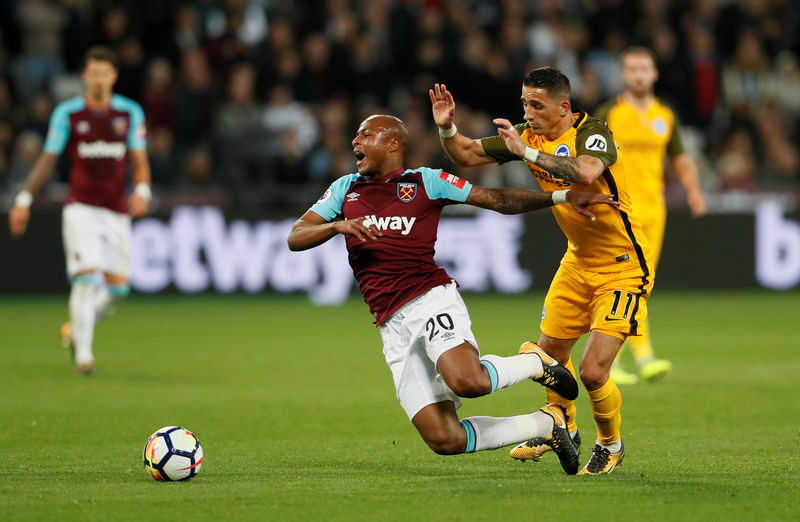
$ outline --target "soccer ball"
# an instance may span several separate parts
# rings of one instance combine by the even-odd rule
[[[177,481],[190,479],[199,473],[203,462],[203,449],[194,434],[184,428],[175,426],[168,426],[158,430],[149,437],[144,449],[144,464],[146,469],[156,481]]]

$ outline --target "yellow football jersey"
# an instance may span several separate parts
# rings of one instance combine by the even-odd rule
[[[622,154],[616,145],[612,134],[605,123],[582,112],[575,113],[576,122],[570,129],[558,138],[551,141],[533,133],[526,123],[515,126],[526,146],[559,156],[577,156],[586,154],[599,158],[607,168],[591,185],[574,184],[577,190],[612,194],[622,207],[618,210],[606,205],[595,205],[591,209],[598,219],[594,222],[579,214],[568,204],[552,206],[555,217],[568,240],[568,249],[563,260],[573,262],[588,270],[601,273],[620,272],[640,267],[645,277],[650,274],[650,247],[632,210],[629,197]],[[499,163],[522,159],[508,150],[500,135],[481,139],[485,152]],[[525,162],[543,190],[552,191],[573,188],[573,183],[557,178],[535,165]]]
[[[633,106],[620,96],[616,100],[598,108],[598,117],[606,120],[615,137],[616,142],[625,152],[625,167],[628,179],[629,193],[638,214],[664,211],[664,170],[665,154],[674,157],[684,152],[684,148],[678,132],[678,121],[673,111],[656,98],[643,112]]]

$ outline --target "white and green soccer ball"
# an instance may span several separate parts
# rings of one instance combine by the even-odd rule
[[[187,429],[175,426],[168,426],[158,430],[149,437],[144,449],[144,464],[146,469],[156,481],[174,481],[187,480],[195,476],[200,472],[203,461],[203,449],[197,437]]]

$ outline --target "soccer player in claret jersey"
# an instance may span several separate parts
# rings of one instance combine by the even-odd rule
[[[620,430],[621,393],[608,372],[625,338],[638,333],[638,324],[646,315],[646,300],[653,284],[650,248],[632,211],[621,153],[605,123],[571,107],[569,79],[554,67],[543,67],[527,73],[523,81],[521,96],[525,122],[514,126],[506,119],[494,119],[499,135],[473,140],[460,134],[454,124],[455,108],[454,98],[444,85],[437,84],[429,91],[434,118],[439,127],[442,144],[449,157],[459,166],[475,166],[495,162],[524,161],[544,191],[581,187],[611,195],[620,205],[598,207],[595,221],[579,220],[563,206],[553,206],[553,213],[568,241],[568,248],[548,291],[543,308],[539,343],[524,344],[521,351],[540,348],[575,373],[570,358],[570,351],[579,337],[588,332],[589,336],[580,363],[580,378],[588,392],[598,434],[592,455],[579,474],[593,475],[612,472],[625,456]],[[561,403],[567,410],[569,430],[574,441],[579,444],[574,400],[559,395],[553,390],[546,390],[547,403]],[[512,449],[512,457],[522,460],[535,459],[549,449],[539,438]]]
[[[479,187],[444,171],[425,168],[403,169],[407,132],[404,123],[391,115],[373,115],[362,122],[352,143],[359,172],[340,177],[294,225],[288,238],[289,248],[296,251],[312,248],[339,234],[344,235],[351,265],[359,287],[380,330],[385,357],[392,374],[398,400],[414,426],[431,449],[440,454],[457,454],[497,448],[538,437],[557,454],[566,473],[575,475],[579,466],[577,450],[567,434],[565,414],[558,404],[549,404],[537,412],[506,418],[472,417],[459,420],[456,412],[461,403],[460,397],[480,397],[529,378],[564,396],[575,398],[578,392],[576,380],[570,372],[536,347],[511,357],[480,355],[466,307],[451,276],[434,262],[434,246],[441,209],[448,204],[464,203],[504,213],[519,213],[553,206],[558,201],[570,203],[576,216],[587,221],[594,218],[587,206],[618,208],[609,196],[571,190],[555,194],[514,188],[494,189]]]
[[[68,275],[71,285],[69,304],[70,320],[61,327],[62,342],[71,348],[74,363],[79,373],[90,376],[95,370],[92,343],[95,323],[109,313],[115,300],[129,294],[129,251],[131,218],[146,214],[151,196],[149,163],[146,154],[145,123],[142,109],[135,101],[112,93],[117,77],[115,57],[111,51],[102,47],[92,47],[87,53],[82,76],[87,88],[85,95],[72,98],[58,104],[51,117],[48,134],[42,153],[34,165],[23,190],[17,196],[9,216],[11,236],[18,236],[25,232],[30,216],[30,205],[34,195],[51,175],[59,155],[66,150],[71,161],[69,190],[62,214],[62,228]],[[126,169],[130,157],[134,186],[132,195],[126,200]],[[101,272],[104,276],[102,281],[97,277]]]
[[[669,157],[678,179],[686,191],[687,202],[694,217],[706,214],[706,203],[700,184],[697,166],[684,148],[679,131],[679,122],[673,110],[654,95],[654,86],[659,76],[652,51],[643,47],[631,47],[622,53],[622,79],[626,89],[621,95],[598,108],[596,115],[607,121],[616,141],[625,152],[625,159],[629,182],[629,194],[639,220],[653,250],[653,267],[657,266],[662,246],[667,215],[664,193],[664,172],[665,156]],[[638,374],[628,373],[615,363],[611,373],[616,382],[634,384],[640,377],[646,381],[652,381],[664,376],[671,370],[670,360],[656,358],[649,332],[649,322],[646,318],[640,325],[640,336],[632,337],[624,344],[630,348],[636,362]]]

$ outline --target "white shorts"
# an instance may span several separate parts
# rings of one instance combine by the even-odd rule
[[[478,345],[471,330],[471,322],[468,312],[454,282],[434,288],[406,304],[380,327],[384,355],[393,377],[397,398],[410,420],[426,405],[449,400],[455,403],[456,408],[461,407],[461,400],[445,383],[436,366],[439,357],[445,352],[468,341],[479,352]]]
[[[105,208],[78,203],[70,203],[62,209],[62,231],[67,267],[67,275],[71,278],[80,273],[92,270],[129,277],[130,254],[131,220],[128,215],[115,212]]]

